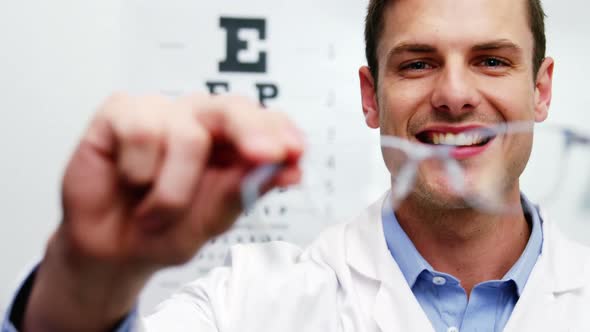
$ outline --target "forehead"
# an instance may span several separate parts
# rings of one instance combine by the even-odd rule
[[[379,45],[378,57],[400,43],[413,42],[431,44],[439,49],[468,47],[491,40],[505,39],[509,40],[532,54],[533,38],[529,25],[527,0],[391,0],[384,13],[384,26]]]

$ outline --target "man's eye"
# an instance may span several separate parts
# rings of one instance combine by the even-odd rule
[[[422,70],[431,69],[432,67],[431,65],[426,62],[422,61],[417,61],[405,65],[401,68],[404,70],[413,70],[418,71]]]
[[[499,59],[495,58],[487,58],[480,62],[480,65],[482,65],[486,67],[501,67],[508,66],[508,63]]]

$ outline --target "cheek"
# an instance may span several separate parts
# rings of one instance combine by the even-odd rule
[[[430,109],[428,95],[429,97],[431,89],[425,81],[418,82],[418,80],[406,81],[402,80],[397,82],[388,84],[380,89],[379,97],[380,121],[382,134],[386,134],[400,136],[405,136],[408,131],[408,124],[417,111],[424,108]]]
[[[500,112],[505,121],[525,121],[534,120],[534,91],[532,82],[523,82],[524,79],[515,80],[517,79],[507,77],[503,80],[495,78],[481,82],[481,91],[484,96],[495,109]]]

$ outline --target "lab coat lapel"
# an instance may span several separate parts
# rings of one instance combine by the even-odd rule
[[[372,317],[381,331],[419,331],[423,332],[434,331],[432,325],[413,294],[398,266],[393,259],[387,247],[383,232],[381,215],[383,202],[387,195],[375,203],[360,217],[358,221],[352,224],[347,236],[347,261],[350,267],[358,272],[362,277],[373,280],[372,284],[377,290],[362,289],[358,291],[374,295]],[[372,283],[357,283],[367,285]]]
[[[381,332],[392,331],[414,331],[435,332],[428,318],[420,306],[409,287],[403,284],[394,285],[383,281],[375,300],[375,304],[373,316]],[[405,278],[402,282],[406,283]]]
[[[544,218],[543,229],[544,239],[542,252],[532,272],[520,298],[506,326],[504,331],[569,331],[568,327],[564,326],[564,322],[568,322],[566,306],[559,304],[559,296],[570,292],[574,292],[583,287],[588,277],[588,269],[581,263],[587,261],[578,256],[581,251],[578,244],[567,239],[561,234],[558,227]]]

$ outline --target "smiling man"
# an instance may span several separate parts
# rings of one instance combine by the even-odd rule
[[[545,120],[551,98],[553,60],[535,52],[536,48],[544,49],[544,39],[535,40],[534,35],[543,35],[542,11],[537,1],[520,1],[393,1],[391,5],[384,1],[375,1],[372,9],[384,13],[369,24],[384,25],[374,42],[368,34],[367,55],[371,66],[360,69],[363,107],[367,123],[372,128],[380,128],[382,134],[395,135],[415,142],[456,146],[452,154],[461,162],[468,183],[493,174],[501,184],[503,197],[509,206],[521,206],[518,179],[526,164],[531,149],[532,135],[496,137],[490,140],[461,136],[465,132],[473,133],[504,122]],[[518,260],[529,240],[533,222],[525,218],[526,213],[489,215],[481,213],[454,196],[438,177],[440,173],[423,166],[414,191],[396,211],[397,220],[418,250],[435,269],[457,276],[468,295],[479,282],[501,279]],[[486,171],[499,160],[509,166],[509,171],[501,174]],[[535,262],[542,241],[538,241],[536,251],[531,260]]]
[[[461,163],[468,183],[476,182],[483,177],[496,176],[506,206],[520,206],[519,213],[501,214],[487,214],[475,209],[454,194],[440,177],[441,173],[428,164],[422,166],[414,190],[395,211],[396,220],[383,221],[388,247],[420,305],[437,331],[458,328],[467,331],[499,331],[503,330],[523,292],[542,249],[543,237],[542,222],[535,208],[520,195],[518,179],[527,162],[532,144],[532,135],[517,135],[488,139],[473,134],[502,123],[521,121],[541,122],[546,119],[551,98],[553,60],[545,57],[544,14],[537,0],[510,1],[442,1],[373,1],[369,9],[366,50],[369,67],[361,67],[360,74],[364,113],[369,127],[380,128],[382,134],[393,135],[424,144],[454,146],[453,154]],[[504,163],[508,171],[499,173],[487,171],[499,162]]]
[[[144,329],[150,331],[455,331],[581,331],[590,330],[590,258],[588,249],[565,239],[520,191],[519,179],[530,154],[532,135],[485,135],[495,126],[515,121],[540,122],[546,119],[551,99],[553,60],[545,57],[544,16],[539,0],[370,0],[366,23],[366,50],[368,65],[359,70],[363,112],[368,126],[421,146],[447,146],[462,168],[468,188],[493,174],[503,205],[517,206],[516,213],[489,213],[475,207],[447,185],[445,175],[432,162],[420,165],[414,187],[405,200],[394,205],[389,192],[354,220],[329,229],[305,250],[281,242],[233,247],[228,265],[190,284],[162,304],[153,315],[139,320],[133,310],[138,294],[150,276],[162,267],[187,261],[207,241],[230,227],[240,212],[239,183],[255,165],[280,162],[286,166],[270,185],[281,186],[299,182],[300,171],[297,165],[303,149],[300,134],[287,119],[240,98],[197,95],[171,101],[160,97],[113,96],[98,112],[68,166],[63,183],[64,221],[50,240],[44,260],[19,291],[3,327],[5,331],[92,331]],[[398,160],[384,152],[384,160],[389,167]]]

